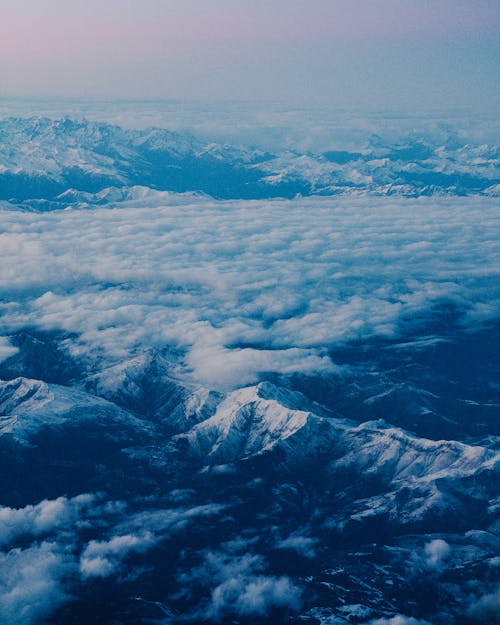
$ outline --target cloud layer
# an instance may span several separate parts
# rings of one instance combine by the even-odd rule
[[[336,372],[328,353],[344,342],[372,337],[398,337],[421,330],[444,310],[457,310],[460,322],[470,331],[499,316],[498,245],[499,221],[494,199],[482,198],[404,200],[307,198],[289,201],[225,202],[161,194],[118,204],[115,209],[71,210],[37,215],[6,211],[0,212],[1,316],[4,337],[26,326],[75,332],[81,339],[72,346],[73,352],[94,360],[104,356],[107,362],[120,361],[143,347],[174,346],[185,353],[184,366],[197,381],[222,389],[254,382],[264,372]],[[3,357],[9,355],[9,345],[3,337]]]

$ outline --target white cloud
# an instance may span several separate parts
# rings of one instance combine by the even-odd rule
[[[191,368],[196,379],[204,384],[221,389],[228,389],[253,383],[259,380],[259,374],[270,371],[279,371],[283,373],[300,372],[334,372],[338,371],[329,358],[316,355],[310,350],[293,348],[280,350],[253,349],[249,348],[239,349],[229,349],[220,345],[201,345],[194,343],[187,357],[186,364]]]
[[[468,615],[482,623],[497,623],[500,612],[500,583],[496,588],[489,592],[485,592],[482,596],[473,600],[467,611]]]
[[[245,577],[238,577],[227,580],[215,588],[212,593],[209,615],[213,618],[218,619],[226,613],[232,613],[243,616],[266,616],[273,608],[286,608],[297,609],[300,605],[300,593],[288,577],[269,577],[260,575],[249,578]]]
[[[274,609],[283,608],[293,610],[299,609],[301,602],[301,591],[287,576],[276,577],[264,574],[266,566],[263,557],[249,553],[238,555],[216,552],[207,552],[203,563],[187,574],[182,575],[180,580],[184,585],[192,583],[210,589],[210,601],[198,607],[199,613],[195,610],[192,617],[199,615],[217,622],[228,615],[239,616],[266,616]]]
[[[87,512],[96,500],[96,495],[84,494],[72,498],[60,497],[54,500],[45,500],[35,505],[28,505],[23,508],[0,507],[0,545],[7,544],[18,537],[23,535],[40,536],[64,528],[75,529],[78,525],[82,513]]]
[[[277,547],[281,549],[287,549],[295,551],[301,555],[308,558],[314,558],[316,555],[315,547],[319,541],[317,539],[300,535],[292,535],[282,540],[277,543]]]
[[[114,528],[115,535],[107,540],[91,540],[84,549],[80,559],[80,572],[84,578],[95,577],[106,577],[119,573],[123,560],[129,555],[135,553],[143,553],[153,548],[157,543],[170,537],[200,517],[205,517],[219,514],[226,506],[214,504],[209,504],[190,508],[184,508],[157,510],[148,510],[128,516]]]
[[[419,548],[412,552],[408,560],[408,564],[412,575],[419,577],[424,574],[440,573],[448,564],[452,551],[450,545],[443,539],[437,538],[426,543],[423,548]]]
[[[80,571],[84,577],[106,577],[118,571],[121,561],[131,553],[141,553],[147,551],[155,544],[155,540],[152,534],[147,531],[140,535],[125,535],[115,536],[108,541],[99,541],[93,540],[89,542],[82,555],[80,561]]]
[[[66,554],[55,543],[43,542],[27,549],[13,549],[7,553],[0,553],[0,622],[5,623],[15,623],[19,625],[37,625],[43,621],[69,599],[62,580],[76,568],[71,556]]]
[[[0,336],[0,362],[10,357],[18,352],[18,349],[14,346],[12,346],[8,338]]]
[[[463,313],[463,322],[469,330],[500,316],[500,289],[496,286],[498,243],[497,203],[489,198],[378,199],[374,198],[310,198],[287,201],[217,202],[207,198],[153,196],[123,204],[119,210],[100,209],[33,214],[10,211],[0,212],[3,242],[0,246],[0,288],[5,303],[0,310],[5,335],[26,326],[80,333],[80,340],[71,345],[74,352],[92,359],[106,357],[108,364],[125,358],[142,348],[173,345],[184,351],[186,372],[200,382],[224,389],[254,382],[264,371],[291,372],[336,371],[326,352],[345,340],[399,335],[407,328],[430,319],[440,306],[453,306]]]
[[[97,577],[104,578],[109,576],[116,572],[119,563],[115,560],[110,560],[104,557],[98,556],[90,558],[85,557],[80,559],[80,571],[83,577],[86,578]]]
[[[434,539],[425,545],[424,549],[425,557],[425,561],[428,568],[433,569],[437,569],[441,568],[451,551],[448,543],[441,539]]]
[[[406,616],[400,615],[395,616],[386,618],[382,618],[370,621],[369,625],[432,625],[427,621]]]

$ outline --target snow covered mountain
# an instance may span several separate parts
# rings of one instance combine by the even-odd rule
[[[385,195],[419,196],[440,194],[465,195],[480,193],[497,195],[499,152],[495,145],[461,143],[459,139],[448,137],[445,145],[439,142],[442,137],[422,138],[411,134],[390,144],[376,136],[370,136],[359,151],[333,150],[319,153],[288,150],[282,153],[272,153],[248,147],[209,143],[197,138],[160,129],[132,130],[97,122],[42,118],[8,118],[0,121],[0,199],[39,200],[26,205],[39,210],[48,210],[70,204],[72,199],[66,190],[75,189],[85,193],[98,193],[107,187],[142,185],[160,190],[203,192],[218,198],[241,198],[286,197],[315,194],[326,195],[375,193]]]
[[[232,392],[220,403],[214,415],[197,425],[185,435],[194,452],[212,464],[217,463],[224,464],[246,459],[272,451],[278,446],[285,454],[290,454],[294,462],[303,454],[312,455],[318,464],[322,449],[327,452],[333,470],[343,468],[363,474],[380,474],[392,481],[448,478],[465,477],[487,468],[494,468],[500,459],[499,455],[482,447],[446,441],[431,441],[414,437],[381,421],[370,421],[357,426],[344,419],[322,417],[299,408],[298,394],[275,387],[268,383],[262,383],[256,387],[249,387]],[[308,406],[305,397],[302,406]]]
[[[307,401],[296,393],[291,393],[267,383],[262,383],[256,387],[243,388],[229,394],[218,406],[214,415],[194,427],[186,436],[189,445],[195,454],[213,464],[225,464],[263,454],[278,447],[294,457],[304,454],[315,456],[322,449],[329,448],[330,453],[334,434],[329,432],[321,418],[307,411]],[[294,450],[298,439],[301,450]]]
[[[357,133],[345,146],[323,138],[321,150],[284,142],[280,149],[234,145],[161,129],[134,130],[96,121],[36,117],[0,120],[0,459],[0,622],[24,625],[121,624],[490,625],[497,622],[500,545],[500,314],[498,186],[498,147],[472,135],[442,126],[435,132]]]
[[[113,429],[122,433],[131,428],[147,433],[147,428],[131,415],[121,410],[115,405],[99,398],[63,386],[49,385],[42,381],[22,378],[15,379],[0,383],[0,406],[1,420],[0,430],[3,435],[10,435],[17,441],[26,442],[41,430],[48,428],[60,428],[66,424],[86,427],[88,421],[94,421],[107,430]]]
[[[295,622],[289,606],[302,606],[302,614],[323,623],[349,605],[358,605],[359,623],[383,614],[411,613],[411,586],[423,570],[429,572],[427,590],[446,579],[479,574],[470,556],[485,562],[480,574],[489,576],[497,546],[489,537],[496,532],[500,455],[486,438],[482,444],[425,439],[381,420],[358,423],[297,391],[267,381],[225,393],[214,392],[182,382],[171,355],[146,353],[120,365],[91,372],[80,370],[80,380],[63,386],[15,376],[1,383],[0,399],[1,421],[0,456],[8,478],[2,479],[0,519],[15,512],[20,521],[28,514],[26,507],[40,502],[40,511],[63,495],[71,499],[90,492],[96,501],[70,533],[61,531],[62,515],[43,533],[64,551],[72,553],[69,571],[82,567],[85,583],[101,593],[93,605],[106,620],[119,608],[130,619],[158,618],[170,604],[175,623],[192,613],[192,593],[196,593],[203,613],[209,615],[212,587],[204,576],[203,567],[219,566],[215,585],[228,583],[220,566],[235,567],[250,547],[254,562],[241,570],[241,584],[264,583],[272,589],[284,573],[307,571],[307,578],[286,577],[287,595],[283,608],[273,593],[262,622]],[[3,362],[3,377],[10,378],[24,362],[27,369],[33,349],[25,337],[20,351]],[[77,614],[87,619],[85,594],[57,614],[58,622],[66,623]],[[214,508],[219,530],[209,518],[191,528],[186,503],[198,510]],[[45,371],[56,371],[65,347],[60,343],[60,352],[46,350]],[[125,599],[118,589],[123,582],[141,596],[140,602]],[[63,594],[70,578],[58,572],[50,581]],[[220,620],[233,618],[236,609],[228,598]],[[171,570],[159,562],[165,550],[175,555]],[[397,597],[384,590],[388,578],[400,584]],[[177,597],[167,601],[161,590],[166,580]],[[138,572],[129,580],[121,575],[127,567]],[[53,344],[55,337],[39,335],[37,341]],[[311,593],[306,602],[291,599],[303,592]],[[163,531],[165,521],[185,529]],[[216,560],[196,546],[201,541]],[[385,567],[385,577],[378,577],[379,566]],[[61,503],[58,515],[69,514]],[[188,560],[178,551],[189,549]],[[134,528],[128,519],[141,519]],[[182,541],[171,537],[181,530]],[[399,579],[408,576],[408,589]],[[153,606],[146,597],[158,597]],[[338,379],[331,377],[332,391]]]

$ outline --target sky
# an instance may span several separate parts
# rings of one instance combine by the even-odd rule
[[[2,0],[0,10],[0,97],[33,96],[111,98],[281,101],[364,107],[443,107],[456,106],[490,108],[498,105],[500,76],[500,0],[299,0],[86,0]]]

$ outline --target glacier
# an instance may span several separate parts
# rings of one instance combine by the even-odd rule
[[[0,117],[0,621],[32,625],[179,623],[350,625],[468,625],[497,623],[500,586],[500,297],[499,136],[493,121],[447,117],[423,120],[412,117],[272,110],[267,116],[238,108],[179,111],[153,103],[129,103],[126,115],[113,105],[82,104],[77,111],[45,102],[42,116],[2,103]]]

